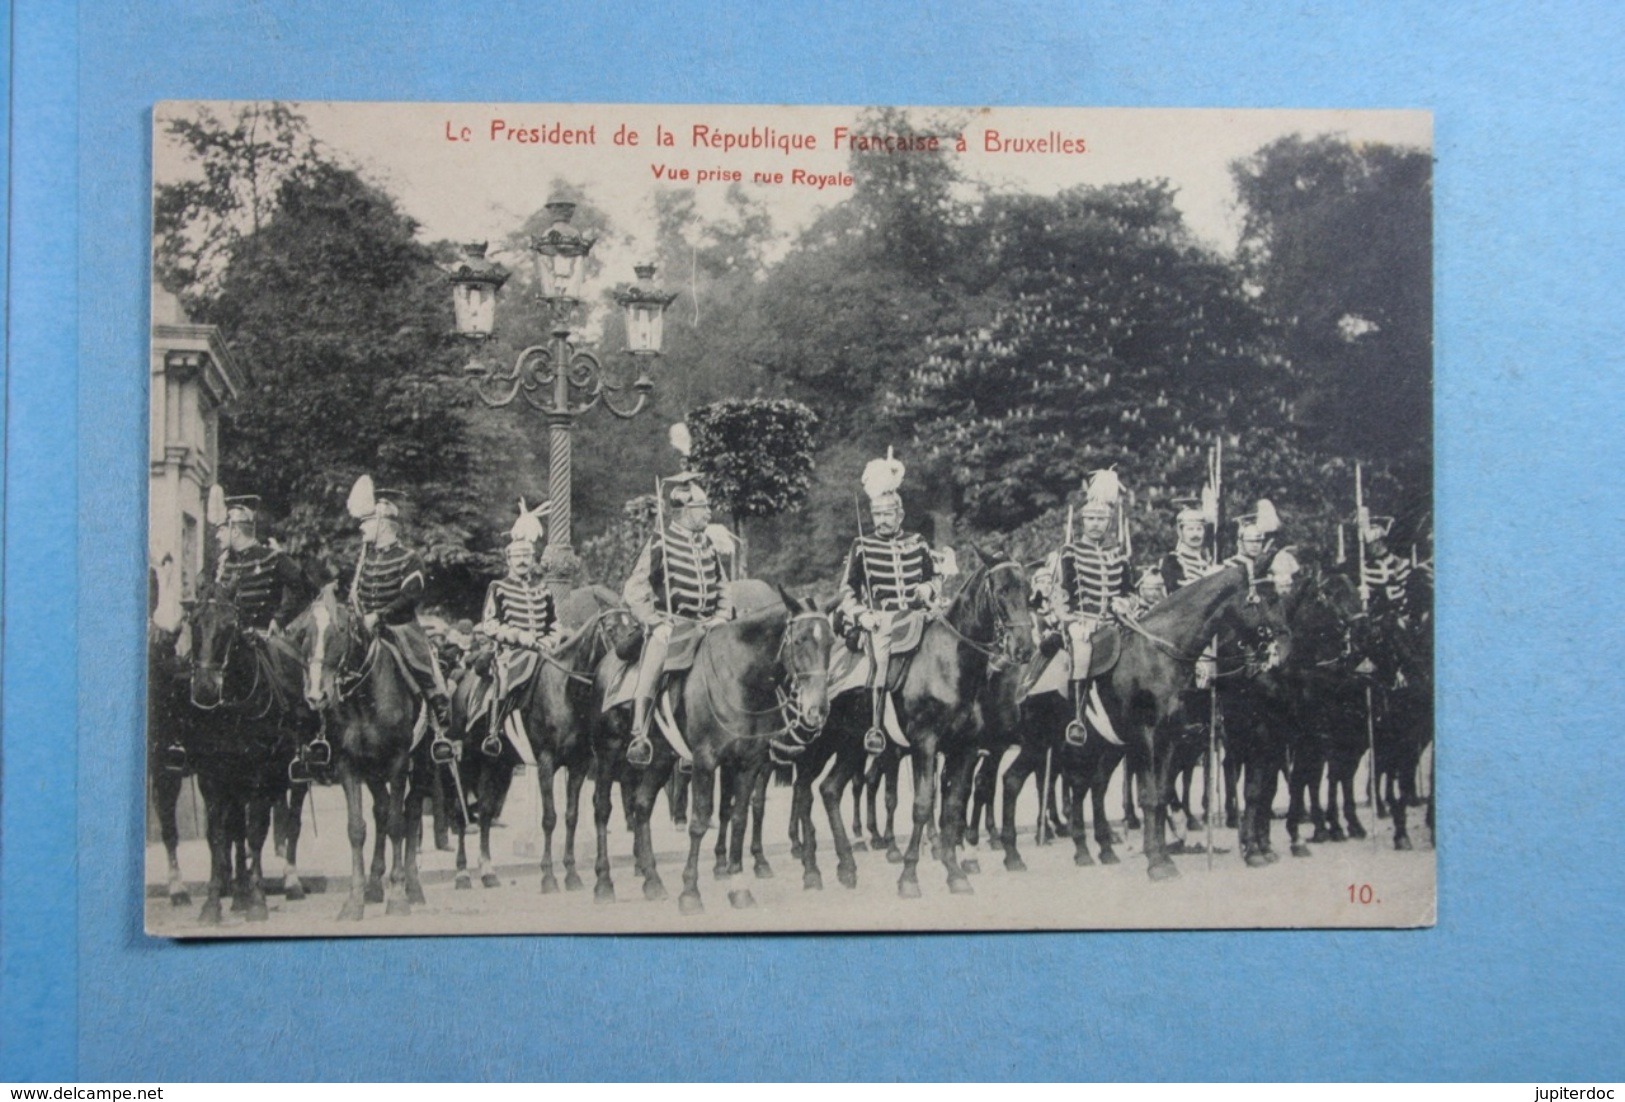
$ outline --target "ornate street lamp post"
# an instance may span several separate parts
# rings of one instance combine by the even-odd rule
[[[572,546],[572,436],[577,418],[600,403],[618,418],[630,419],[642,411],[654,386],[651,370],[660,354],[664,311],[676,297],[653,286],[654,265],[637,265],[638,284],[614,296],[625,312],[628,356],[636,371],[630,383],[613,377],[596,353],[569,340],[572,315],[581,302],[586,259],[595,241],[570,225],[576,204],[556,199],[545,205],[553,224],[531,242],[541,294],[551,325],[549,343],[523,348],[510,367],[472,360],[466,370],[481,400],[491,407],[506,407],[519,398],[545,415],[549,430],[549,475],[550,523],[542,563],[545,577],[557,583],[573,579],[580,565]],[[450,272],[458,332],[478,344],[493,336],[495,296],[509,274],[485,258],[485,244],[467,245],[463,262]]]

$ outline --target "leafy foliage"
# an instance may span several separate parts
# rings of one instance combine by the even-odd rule
[[[735,517],[772,517],[804,502],[813,471],[817,415],[803,404],[789,400],[749,399],[719,402],[695,410],[687,420],[694,439],[692,457],[695,468],[707,475],[713,496]]]

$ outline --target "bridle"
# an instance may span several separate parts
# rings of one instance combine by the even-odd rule
[[[994,671],[1005,669],[1017,661],[1014,649],[1017,633],[1009,618],[998,610],[992,594],[992,576],[1001,570],[1021,571],[1020,565],[1013,561],[1004,561],[985,568],[975,585],[978,595],[994,606],[993,625],[993,639],[986,641],[973,639],[957,628],[948,616],[971,589],[970,585],[956,597],[948,611],[936,618],[956,639],[984,657]]]
[[[226,610],[230,616],[220,662],[193,661],[194,670],[213,674],[219,678],[221,698],[212,704],[205,704],[197,699],[195,678],[188,678],[188,692],[190,703],[201,711],[213,711],[223,708],[234,711],[249,705],[259,691],[262,675],[261,662],[252,662],[254,679],[244,696],[235,701],[227,700],[225,694],[226,672],[230,665],[235,646],[242,634],[239,611],[233,603],[218,597],[208,597],[198,603],[197,610],[209,607]],[[262,718],[268,714],[275,701],[275,694],[267,694],[265,705],[259,714],[250,718]],[[193,635],[200,635],[193,626]]]
[[[822,723],[812,724],[802,703],[801,686],[810,679],[828,676],[827,666],[809,671],[793,671],[785,660],[786,649],[792,637],[792,626],[803,621],[815,619],[824,623],[833,641],[833,627],[827,614],[813,609],[788,616],[773,662],[786,672],[774,683],[775,705],[762,710],[723,708],[712,691],[711,679],[705,679],[706,703],[717,723],[734,739],[772,739],[781,735],[798,733],[815,734],[822,729]],[[737,731],[724,718],[724,710],[733,718],[748,721],[778,714],[782,721],[781,726],[767,731]]]

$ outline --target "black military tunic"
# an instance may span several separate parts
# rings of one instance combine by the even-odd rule
[[[1069,614],[1100,618],[1110,614],[1112,597],[1131,595],[1133,591],[1128,561],[1121,551],[1088,543],[1072,543],[1064,546],[1060,556],[1061,588]]]
[[[280,626],[297,614],[305,594],[304,576],[296,564],[286,555],[266,545],[257,543],[241,551],[227,551],[221,560],[217,572],[217,577],[222,588],[235,604],[244,626],[265,630],[275,623]]]
[[[646,624],[666,613],[688,620],[703,621],[727,611],[727,602],[723,586],[727,580],[720,554],[711,539],[702,531],[692,531],[675,523],[668,525],[663,539],[654,540],[636,565],[625,595],[635,614]]]
[[[841,607],[849,616],[865,609],[880,611],[897,611],[909,608],[920,586],[935,579],[936,571],[929,544],[917,533],[901,533],[892,537],[871,534],[859,536],[852,545],[841,585]]]
[[[1170,594],[1221,569],[1205,550],[1192,551],[1180,544],[1162,559],[1161,571],[1167,591]]]
[[[354,582],[353,597],[362,614],[377,613],[381,623],[398,626],[415,622],[417,606],[425,587],[425,575],[422,562],[418,554],[399,543],[382,550],[368,546]]]
[[[488,635],[503,627],[534,634],[539,641],[553,634],[558,623],[552,594],[547,585],[538,580],[527,581],[512,577],[505,577],[489,583],[482,620]]]

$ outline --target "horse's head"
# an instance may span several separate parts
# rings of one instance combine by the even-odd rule
[[[984,613],[991,621],[993,659],[999,666],[1020,665],[1031,660],[1035,647],[1034,621],[1028,576],[1021,564],[997,553],[986,551],[973,543],[972,547],[983,564],[961,592],[973,592],[972,601],[985,606]]]
[[[290,626],[289,633],[298,648],[301,658],[305,702],[313,710],[319,712],[338,703],[340,672],[346,656],[352,632],[352,613],[336,598],[336,587],[329,583],[312,603]]]
[[[779,591],[785,605],[787,619],[779,650],[779,661],[790,681],[786,709],[791,726],[814,732],[822,728],[828,716],[827,678],[830,656],[835,636],[829,616],[818,610],[814,601],[801,602],[781,587]]]
[[[1236,642],[1244,654],[1249,671],[1256,673],[1276,670],[1290,660],[1293,640],[1291,617],[1295,594],[1302,596],[1297,560],[1293,558],[1290,565],[1282,560],[1284,552],[1262,554],[1254,565],[1244,599],[1234,606],[1230,624]]]
[[[208,709],[219,707],[223,703],[225,674],[235,645],[240,635],[240,621],[236,605],[214,586],[206,586],[192,606],[187,621],[190,630],[193,650],[190,677],[191,701],[198,707]]]

